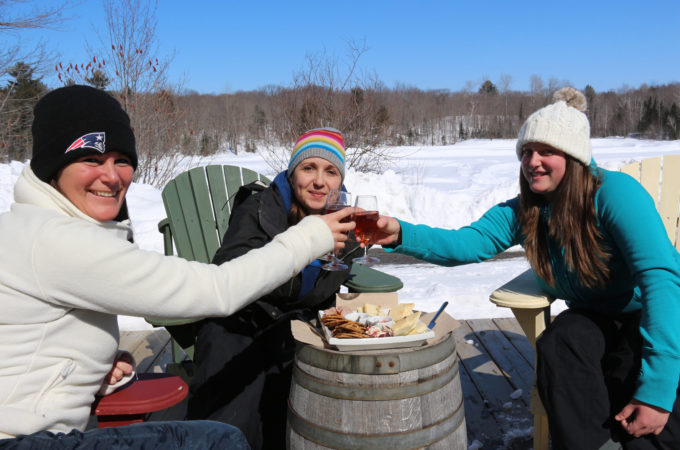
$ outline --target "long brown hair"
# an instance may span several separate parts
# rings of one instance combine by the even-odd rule
[[[566,167],[564,176],[557,188],[551,203],[551,210],[546,224],[540,210],[548,204],[543,196],[532,192],[520,169],[520,208],[519,219],[525,239],[525,252],[528,260],[538,276],[554,287],[555,280],[551,268],[551,263],[547,243],[547,237],[554,239],[564,250],[564,257],[567,268],[576,273],[581,283],[585,286],[591,288],[604,286],[611,273],[607,264],[612,255],[604,244],[602,234],[598,228],[594,199],[597,190],[601,184],[601,179],[593,174],[590,168],[566,155]]]
[[[290,210],[288,216],[288,224],[291,226],[295,225],[301,221],[307,214],[304,208],[295,195],[292,195],[292,201]]]

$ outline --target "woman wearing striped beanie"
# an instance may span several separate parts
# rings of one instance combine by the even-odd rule
[[[286,406],[292,373],[295,345],[290,329],[290,319],[301,316],[305,319],[312,320],[317,311],[332,306],[336,293],[347,277],[349,269],[342,271],[322,271],[318,259],[275,290],[229,318],[213,318],[202,321],[199,328],[195,353],[198,371],[192,382],[188,413],[190,419],[206,418],[232,424],[243,431],[253,449],[268,448],[283,448],[285,444]],[[327,195],[331,189],[341,189],[345,173],[345,149],[342,134],[334,128],[318,128],[306,132],[295,142],[287,170],[278,174],[268,188],[244,186],[237,197],[246,199],[234,205],[230,224],[223,241],[213,260],[216,265],[231,260],[265,244],[307,215],[323,214]],[[358,243],[351,242],[352,249],[344,259],[350,267],[354,250],[358,250]]]
[[[340,132],[333,128],[319,128],[305,132],[295,143],[286,173],[294,193],[293,204],[290,211],[293,221],[299,221],[306,215],[310,213],[317,214],[322,213],[328,193],[331,189],[339,189],[344,180],[345,172],[345,150],[343,138]]]
[[[287,172],[289,177],[291,177],[295,169],[304,159],[312,157],[319,157],[332,163],[338,169],[341,174],[342,179],[344,179],[345,169],[345,149],[344,142],[341,132],[333,128],[317,128],[304,133],[296,142],[292,152]]]

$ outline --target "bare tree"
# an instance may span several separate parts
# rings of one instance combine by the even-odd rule
[[[542,79],[539,75],[533,74],[530,78],[530,90],[534,107],[536,108],[542,106],[545,96],[545,92],[544,83]]]
[[[559,80],[559,79],[555,77],[551,77],[548,82],[547,93],[550,96],[559,89],[565,86],[569,86],[572,84],[567,80]]]
[[[34,67],[38,61],[43,61],[45,52],[43,46],[39,44],[34,48],[23,48],[17,36],[23,30],[30,29],[55,27],[63,21],[62,15],[66,6],[65,2],[50,6],[34,6],[30,3],[39,3],[28,0],[0,0],[0,77],[4,76],[9,68],[19,61],[23,61]],[[32,6],[29,8],[22,8],[22,6]]]
[[[157,0],[102,0],[106,18],[107,36],[100,39],[106,49],[105,66],[98,67],[109,79],[125,110],[129,114],[136,138],[139,157],[139,167],[134,177],[138,181],[161,186],[173,175],[175,168],[173,161],[181,158],[180,145],[182,135],[181,120],[184,114],[177,106],[175,94],[180,89],[171,87],[166,79],[170,58],[164,59],[158,56],[158,46],[156,32],[156,20]]]
[[[510,74],[504,73],[500,75],[500,76],[497,84],[502,95],[504,100],[504,113],[507,118],[508,115],[508,92],[511,85],[513,81],[513,77]]]
[[[510,87],[513,82],[513,78],[512,75],[506,73],[502,73],[499,77],[497,84],[499,91],[503,94],[507,93],[509,91]]]
[[[390,119],[388,110],[381,102],[382,84],[374,74],[360,74],[358,68],[358,63],[366,48],[350,42],[348,56],[343,62],[323,52],[307,56],[306,66],[294,76],[292,87],[275,91],[271,125],[272,132],[266,146],[267,161],[275,170],[286,166],[287,156],[296,138],[306,130],[321,127],[333,127],[342,131],[347,149],[347,165],[361,171],[379,171],[391,162],[392,156],[381,146]]]

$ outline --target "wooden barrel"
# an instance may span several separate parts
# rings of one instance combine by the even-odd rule
[[[410,449],[417,448],[440,449],[467,449],[467,441],[463,399],[459,375],[459,366],[453,334],[449,334],[435,344],[412,348],[350,352],[343,352],[321,349],[308,345],[300,346],[297,352],[288,407],[287,446],[291,449]]]

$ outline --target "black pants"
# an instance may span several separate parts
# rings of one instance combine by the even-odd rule
[[[624,449],[680,449],[680,408],[677,399],[665,428],[659,436],[649,435],[638,438],[631,437],[613,417],[632,399],[641,360],[641,338],[639,330],[640,313],[622,314],[614,319],[591,312],[571,310],[559,314],[537,342],[537,383],[540,396],[548,415],[549,425],[553,448],[579,450],[598,449],[609,439],[622,443]]]
[[[208,319],[202,322],[199,330],[195,353],[198,370],[191,382],[187,416],[188,419],[207,419],[231,424],[242,431],[253,449],[279,449],[285,447],[285,438],[287,403],[291,380],[295,346],[290,329],[290,320],[282,321],[272,326],[264,327],[255,323],[243,313],[222,319]]]

